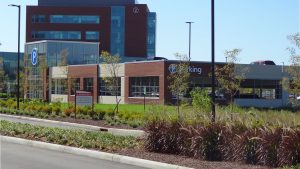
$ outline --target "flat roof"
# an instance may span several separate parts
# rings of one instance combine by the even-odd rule
[[[101,43],[99,42],[92,42],[78,41],[70,41],[56,40],[39,40],[41,41],[37,41],[29,42],[25,43],[25,45],[30,44],[45,43],[49,42],[58,43],[72,43],[87,44],[95,44],[99,45]]]
[[[117,6],[121,6],[137,4],[137,1],[135,0],[38,0],[38,6],[52,6],[59,7],[57,6],[72,7],[104,7]]]

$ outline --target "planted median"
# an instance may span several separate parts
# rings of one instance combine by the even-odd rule
[[[89,131],[77,130],[70,130],[57,128],[43,127],[26,124],[15,123],[2,120],[0,122],[1,129],[0,131],[1,135],[16,137],[46,142],[58,144],[89,149],[93,149],[98,150],[111,152],[124,149],[132,149],[138,147],[139,143],[134,137],[126,136],[115,136],[111,134],[107,133]]]

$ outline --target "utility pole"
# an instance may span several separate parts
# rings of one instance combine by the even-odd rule
[[[189,22],[191,21],[185,23],[189,24],[189,62],[191,59],[191,24],[195,22]]]
[[[19,111],[19,107],[20,93],[20,88],[19,90],[20,86],[19,82],[20,78],[20,23],[21,7],[20,5],[10,4],[9,6],[13,7],[17,7],[18,9],[18,54],[17,69],[17,108]]]

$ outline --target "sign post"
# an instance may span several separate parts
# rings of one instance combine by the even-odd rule
[[[75,91],[75,120],[76,118],[76,106],[93,106],[93,96],[92,92],[84,91]]]
[[[145,103],[146,99],[145,101],[146,93],[146,86],[144,86],[144,113],[145,111]]]

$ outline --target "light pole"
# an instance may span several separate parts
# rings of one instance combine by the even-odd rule
[[[20,88],[19,84],[20,74],[20,20],[21,10],[21,6],[19,5],[11,4],[8,6],[17,7],[18,9],[18,54],[17,69],[17,108],[19,111],[19,104],[20,92],[19,88]]]
[[[284,62],[282,62],[282,72],[284,72]]]
[[[191,24],[195,22],[187,22],[185,23],[189,24],[189,62],[191,59]]]
[[[211,82],[212,88],[212,92],[211,94],[212,102],[211,108],[212,114],[211,120],[214,124],[215,120],[215,115],[216,117],[215,108],[215,27],[214,4],[214,0],[211,0],[211,38],[212,58],[211,68],[212,74],[212,84]]]

